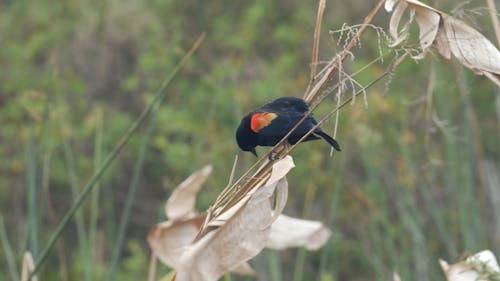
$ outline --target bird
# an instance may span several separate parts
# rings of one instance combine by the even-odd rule
[[[307,113],[307,117],[304,120],[290,135],[287,139],[287,143],[292,145],[296,143],[314,127],[318,123],[310,112],[309,106],[303,99],[294,97],[281,97],[262,106],[250,112],[242,118],[239,126],[236,131],[236,140],[238,145],[241,150],[249,152],[257,156],[256,149],[257,146],[275,146]],[[302,141],[309,141],[321,138],[331,145],[336,151],[341,151],[340,146],[336,140],[326,133],[319,127],[318,127]]]

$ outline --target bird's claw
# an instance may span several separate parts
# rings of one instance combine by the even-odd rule
[[[270,161],[274,161],[279,159],[280,154],[284,151],[286,155],[287,154],[288,154],[290,150],[290,147],[288,143],[285,143],[280,146],[281,147],[273,148],[271,151],[268,156],[268,158]]]
[[[279,154],[280,154],[276,149],[272,149],[268,156],[269,161],[274,161],[279,159]]]

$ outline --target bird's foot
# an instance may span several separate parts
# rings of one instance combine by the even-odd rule
[[[268,156],[269,161],[274,161],[279,159],[280,151],[277,149],[272,149]]]
[[[268,156],[268,158],[270,161],[274,161],[279,159],[280,156],[284,151],[286,155],[287,154],[289,153],[290,146],[287,141],[280,146],[273,149],[271,151]]]

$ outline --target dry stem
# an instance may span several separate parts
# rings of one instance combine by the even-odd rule
[[[314,35],[314,39],[312,56],[311,67],[310,81],[307,88],[306,93],[309,92],[310,88],[314,83],[315,79],[318,60],[319,48],[319,42],[321,29],[321,25],[325,8],[326,6],[325,0],[320,0],[319,3],[316,21]]]
[[[342,63],[347,57],[350,53],[352,49],[359,41],[361,36],[373,20],[383,6],[386,0],[380,0],[376,7],[366,16],[363,23],[358,31],[354,37],[350,41],[344,50],[337,56],[332,60]],[[328,82],[332,80],[334,76],[337,72],[336,63],[332,63],[334,64],[329,64],[330,68],[324,75],[318,83],[309,91],[304,94],[304,100],[310,104],[313,102],[326,86]]]
[[[496,37],[498,46],[500,47],[500,26],[498,18],[496,11],[496,6],[494,0],[487,0],[488,8],[492,22]]]

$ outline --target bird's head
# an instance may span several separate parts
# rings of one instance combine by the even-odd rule
[[[236,132],[236,139],[237,143],[241,150],[250,152],[256,156],[257,156],[257,154],[255,148],[257,145],[257,134],[251,130],[251,116],[247,116],[242,119],[240,124]]]

